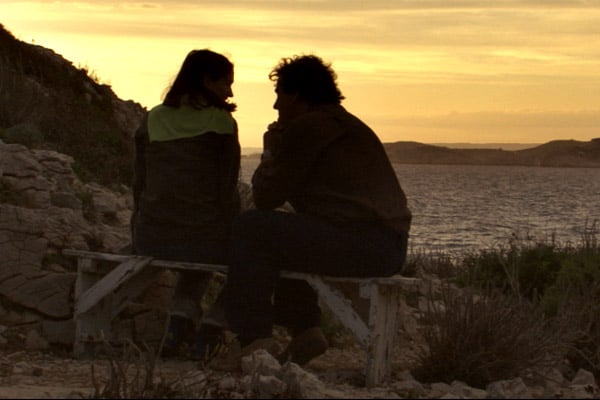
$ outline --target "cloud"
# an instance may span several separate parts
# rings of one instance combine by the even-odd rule
[[[419,116],[393,117],[389,118],[388,123],[392,122],[404,125],[418,126],[436,128],[472,128],[485,126],[503,129],[512,128],[559,128],[564,129],[593,128],[598,129],[600,125],[600,110],[590,110],[588,111],[523,111],[501,112],[494,111],[478,112],[455,112],[430,116]]]

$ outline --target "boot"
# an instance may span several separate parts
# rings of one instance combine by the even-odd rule
[[[165,357],[173,357],[179,355],[181,345],[185,342],[189,341],[190,333],[194,333],[194,323],[191,319],[176,315],[171,315],[170,318],[166,337],[163,344],[161,355]]]
[[[222,328],[218,326],[206,324],[202,324],[192,343],[190,351],[190,356],[191,360],[208,362],[218,354],[225,349],[225,336]]]

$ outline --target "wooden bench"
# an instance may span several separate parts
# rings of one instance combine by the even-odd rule
[[[207,271],[226,274],[227,266],[219,265],[161,260],[143,256],[115,254],[65,249],[63,255],[78,258],[78,271],[75,288],[74,318],[76,326],[74,355],[78,357],[85,353],[87,348],[111,338],[111,320],[154,281],[162,269]],[[281,277],[306,280],[318,293],[321,301],[325,303],[344,326],[350,330],[366,353],[366,386],[371,387],[376,386],[390,374],[393,348],[397,333],[401,291],[416,291],[419,279],[399,276],[380,278],[333,277],[288,271],[281,271]],[[107,263],[116,267],[106,267]]]

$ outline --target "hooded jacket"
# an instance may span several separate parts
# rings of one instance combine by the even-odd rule
[[[203,240],[227,240],[233,218],[239,211],[238,183],[240,163],[240,149],[236,122],[228,111],[212,107],[197,109],[184,105],[178,108],[159,105],[151,109],[135,134],[136,150],[134,192],[134,213],[132,219],[132,239],[147,232],[156,232],[158,226],[163,228],[160,237],[155,238],[155,246],[192,246]]]

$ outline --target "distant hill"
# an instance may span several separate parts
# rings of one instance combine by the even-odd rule
[[[457,142],[455,143],[427,143],[435,146],[439,146],[451,148],[470,149],[480,149],[484,148],[489,149],[516,150],[520,150],[535,147],[540,145],[542,143],[473,143]]]
[[[459,149],[413,142],[405,142],[385,143],[384,146],[391,161],[396,163],[419,164],[477,165],[510,165],[560,167],[600,167],[600,137],[590,141],[562,140],[553,141],[530,148],[511,151],[499,149]]]

